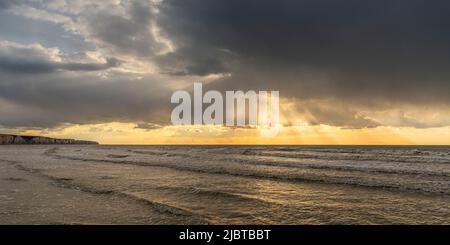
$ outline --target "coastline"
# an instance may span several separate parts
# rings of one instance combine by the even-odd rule
[[[0,145],[31,145],[35,144],[48,145],[56,144],[57,145],[98,145],[98,142],[92,141],[83,140],[69,139],[61,139],[39,136],[14,135],[12,134],[0,134]]]

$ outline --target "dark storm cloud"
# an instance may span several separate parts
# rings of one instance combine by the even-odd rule
[[[336,1],[329,0],[279,1],[238,1],[166,0],[160,7],[159,23],[162,28],[175,43],[182,48],[178,55],[183,55],[184,50],[190,50],[190,56],[183,56],[194,66],[201,64],[201,74],[209,70],[218,71],[217,64],[226,64],[220,68],[227,68],[234,76],[226,80],[219,86],[228,89],[247,87],[255,89],[269,87],[280,90],[285,96],[308,97],[334,97],[345,100],[356,98],[363,100],[385,99],[390,100],[432,100],[449,102],[450,82],[450,32],[447,28],[450,24],[450,5],[449,1],[401,0],[362,1],[358,0]],[[200,64],[195,53],[201,53],[202,60],[211,60]],[[200,73],[196,70],[183,70],[196,74]]]
[[[3,9],[5,9],[11,7],[13,5],[19,4],[23,1],[19,0],[0,0],[0,10]]]
[[[154,58],[156,62],[164,73],[177,76],[194,75],[205,76],[211,74],[220,74],[228,71],[225,60],[221,60],[231,56],[223,52],[223,51],[211,48],[209,49],[204,46],[200,48],[194,47],[180,47],[176,52],[167,54],[162,56],[158,56]]]

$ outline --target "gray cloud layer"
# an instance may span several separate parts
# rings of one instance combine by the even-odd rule
[[[74,71],[96,71],[105,70],[114,67],[118,65],[119,61],[113,58],[108,59],[106,63],[102,64],[92,63],[77,63],[71,62],[67,63],[40,61],[34,61],[30,60],[16,59],[13,57],[0,57],[0,69],[7,72],[20,73],[47,73],[54,72],[59,70]]]
[[[95,76],[84,75],[70,77],[63,73],[35,75],[36,76],[22,75],[8,75],[0,73],[2,77],[15,82],[0,82],[0,97],[7,102],[6,106],[0,107],[0,124],[12,127],[16,126],[53,127],[61,123],[92,123],[118,121],[127,122],[146,120],[150,121],[165,117],[170,107],[164,100],[171,97],[169,91],[161,85],[160,81],[152,81],[151,77],[144,80],[130,80],[124,77],[112,78],[105,82]],[[8,108],[8,102],[14,105]]]
[[[143,80],[137,80],[135,74],[125,75],[112,71],[107,82],[91,73],[95,71],[108,71],[136,60],[156,65],[161,73],[171,76],[173,82],[191,75],[201,76],[224,73],[232,75],[208,85],[208,89],[229,90],[279,90],[282,96],[299,102],[295,111],[312,124],[324,124],[346,127],[372,127],[384,124],[367,116],[367,114],[413,106],[444,107],[450,105],[450,33],[447,29],[450,24],[450,2],[441,0],[389,0],[372,1],[350,0],[344,1],[322,0],[281,1],[241,0],[166,0],[161,3],[140,0],[136,1],[123,1],[118,5],[102,2],[83,1],[84,5],[75,11],[69,6],[74,3],[67,2],[63,9],[73,22],[70,28],[79,28],[79,33],[96,46],[98,52],[109,58],[104,63],[70,60],[55,61],[49,58],[50,54],[42,56],[26,56],[18,49],[0,54],[0,98],[12,104],[4,110],[18,106],[39,115],[25,120],[15,111],[8,119],[0,118],[0,124],[44,126],[67,122],[78,123],[125,120],[145,121],[139,125],[145,127],[170,116],[170,82],[161,80],[152,75],[145,75]],[[397,120],[392,124],[422,127],[447,124],[443,122],[428,123],[409,119]],[[8,9],[15,1],[0,2],[0,9]],[[176,47],[170,51],[162,38],[169,40]],[[155,27],[160,30],[155,35]]]
[[[0,0],[0,9],[4,9],[8,8],[13,5],[16,4],[20,3],[20,0]]]

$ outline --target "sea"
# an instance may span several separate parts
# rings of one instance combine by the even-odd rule
[[[174,146],[56,145],[12,145],[0,147],[0,224],[450,224],[450,146]]]

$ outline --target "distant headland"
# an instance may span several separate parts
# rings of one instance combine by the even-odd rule
[[[69,139],[59,139],[40,136],[30,136],[16,135],[4,134],[0,134],[0,145],[17,145],[40,144],[56,144],[79,145],[91,145],[98,144],[98,142],[81,140]]]

